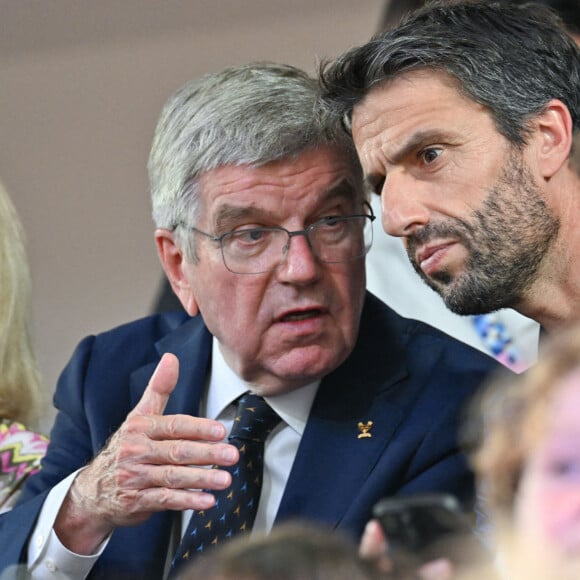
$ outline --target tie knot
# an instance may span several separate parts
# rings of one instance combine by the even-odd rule
[[[236,415],[229,439],[241,439],[247,441],[264,442],[268,435],[281,420],[277,414],[262,397],[251,393],[246,393],[240,397],[238,404]]]

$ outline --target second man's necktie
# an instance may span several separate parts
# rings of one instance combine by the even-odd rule
[[[279,422],[280,418],[266,402],[263,398],[251,393],[247,393],[239,399],[236,416],[229,437],[229,443],[236,446],[240,453],[240,461],[231,467],[221,468],[230,472],[232,476],[232,486],[222,491],[212,491],[216,498],[216,505],[208,510],[194,511],[188,527],[174,558],[173,564],[174,570],[185,561],[193,559],[199,554],[239,533],[251,530],[255,519],[262,486],[264,443],[267,436]]]

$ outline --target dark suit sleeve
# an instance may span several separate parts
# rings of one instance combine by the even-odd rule
[[[0,571],[11,565],[25,562],[28,541],[47,494],[54,486],[68,475],[88,463],[94,454],[94,441],[91,441],[90,430],[84,407],[83,388],[94,337],[88,337],[80,343],[70,362],[61,375],[54,398],[54,402],[58,412],[55,423],[50,435],[51,441],[46,455],[42,462],[42,468],[39,473],[29,478],[15,507],[10,511],[0,517]]]
[[[495,367],[493,361],[478,353],[472,353],[458,343],[449,343],[444,339],[442,343],[443,349],[435,349],[435,344],[426,344],[430,349],[423,352],[421,359],[422,370],[427,372],[422,378],[418,365],[411,373],[410,379],[391,390],[391,403],[403,410],[392,437],[388,440],[383,452],[366,479],[352,495],[352,502],[338,527],[350,529],[358,537],[372,514],[372,507],[380,498],[442,492],[455,495],[467,510],[473,507],[475,492],[474,477],[458,439],[458,435],[466,405],[477,388]],[[372,414],[378,419],[373,430],[378,430],[378,421],[388,421],[392,413],[381,416],[379,411],[380,406]],[[431,351],[439,350],[439,356],[432,358],[427,354]]]
[[[409,355],[409,365],[412,370],[430,359],[425,352],[439,352],[437,356],[432,358],[426,367],[429,378],[422,386],[402,430],[410,434],[409,439],[414,442],[414,452],[408,464],[398,496],[435,491],[452,493],[468,508],[472,507],[474,499],[473,475],[467,464],[467,459],[461,447],[459,435],[468,403],[481,385],[498,366],[493,359],[440,333],[422,332],[414,339],[422,347]],[[413,430],[418,429],[418,433],[413,438]]]
[[[341,442],[344,448],[341,464],[334,476],[345,488],[344,465],[355,464],[360,476],[343,495],[349,500],[346,509],[337,522],[338,527],[352,531],[358,537],[371,515],[373,506],[380,498],[439,492],[452,493],[468,508],[472,507],[475,493],[473,477],[458,437],[467,405],[480,387],[499,366],[493,359],[425,324],[400,317],[370,296],[363,313],[359,342],[350,363],[346,363],[335,376],[325,402],[327,409],[333,392],[347,414],[359,414],[348,422],[373,420],[372,439],[363,440],[365,445],[347,437]],[[312,442],[319,449],[322,435],[318,434],[317,440]],[[312,464],[304,467],[303,473],[312,473]],[[344,386],[339,395],[336,389],[341,380]],[[327,464],[328,473],[332,472],[332,466]],[[332,435],[336,441],[336,425]],[[368,456],[365,465],[363,452]]]
[[[398,491],[398,495],[411,495],[428,492],[442,492],[454,494],[466,507],[470,508],[474,500],[473,476],[468,467],[465,455],[460,448],[458,442],[459,421],[462,414],[462,409],[455,398],[450,401],[441,400],[425,405],[427,414],[430,419],[429,427],[418,442],[413,458],[410,462],[404,478],[405,482]],[[423,402],[419,401],[418,405],[423,407]]]
[[[57,415],[50,436],[51,440],[40,472],[29,478],[17,503],[12,511],[0,516],[0,573],[8,567],[26,561],[28,543],[44,501],[51,489],[68,475],[85,466],[96,456],[120,426],[146,386],[160,358],[156,345],[169,335],[175,334],[175,342],[194,352],[204,351],[204,356],[186,359],[195,369],[190,369],[190,376],[205,376],[211,341],[203,324],[192,321],[190,326],[182,325],[190,319],[184,314],[147,317],[96,336],[87,337],[80,343],[59,379],[54,398]],[[173,513],[160,512],[141,525],[117,529],[90,574],[90,578],[140,578],[159,578],[165,559]],[[188,389],[190,382],[184,380],[183,392],[188,395],[194,389]],[[201,342],[205,345],[204,349],[198,349]],[[133,385],[136,390],[133,397],[132,390]]]

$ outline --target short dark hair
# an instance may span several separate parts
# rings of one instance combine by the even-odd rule
[[[429,0],[386,0],[382,12],[378,28],[379,32],[395,27],[408,12],[415,10],[423,6]],[[577,0],[532,0],[535,2],[551,8],[562,20],[566,29],[573,34],[580,34],[580,6]],[[497,0],[504,4],[527,4],[531,0]]]
[[[580,34],[580,5],[578,4],[578,0],[533,0],[541,4],[550,7],[562,20],[565,27],[571,34]],[[510,1],[521,4],[529,2],[529,0],[503,0],[505,2]]]
[[[366,44],[349,50],[334,62],[323,64],[320,71],[323,102],[328,109],[340,116],[349,116],[353,108],[372,89],[383,82],[413,70],[428,69],[446,72],[457,81],[459,92],[490,110],[499,131],[513,144],[520,146],[525,143],[530,120],[542,112],[550,99],[560,99],[569,109],[576,130],[580,125],[580,50],[565,30],[559,17],[550,9],[539,4],[516,5],[485,2],[441,2],[435,1],[409,14],[396,28],[377,35]]]

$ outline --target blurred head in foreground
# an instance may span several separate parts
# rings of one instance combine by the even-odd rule
[[[497,530],[500,546],[510,577],[532,579],[556,578],[563,579],[580,578],[580,326],[576,325],[552,337],[544,350],[539,363],[525,374],[497,381],[485,392],[480,409],[476,411],[481,423],[481,442],[473,456],[473,463]]]
[[[274,529],[270,535],[242,536],[231,541],[222,548],[215,549],[206,557],[199,558],[182,576],[182,580],[299,580],[377,580],[382,577],[372,562],[361,559],[358,554],[357,547],[351,540],[329,529],[308,523],[283,524]]]

